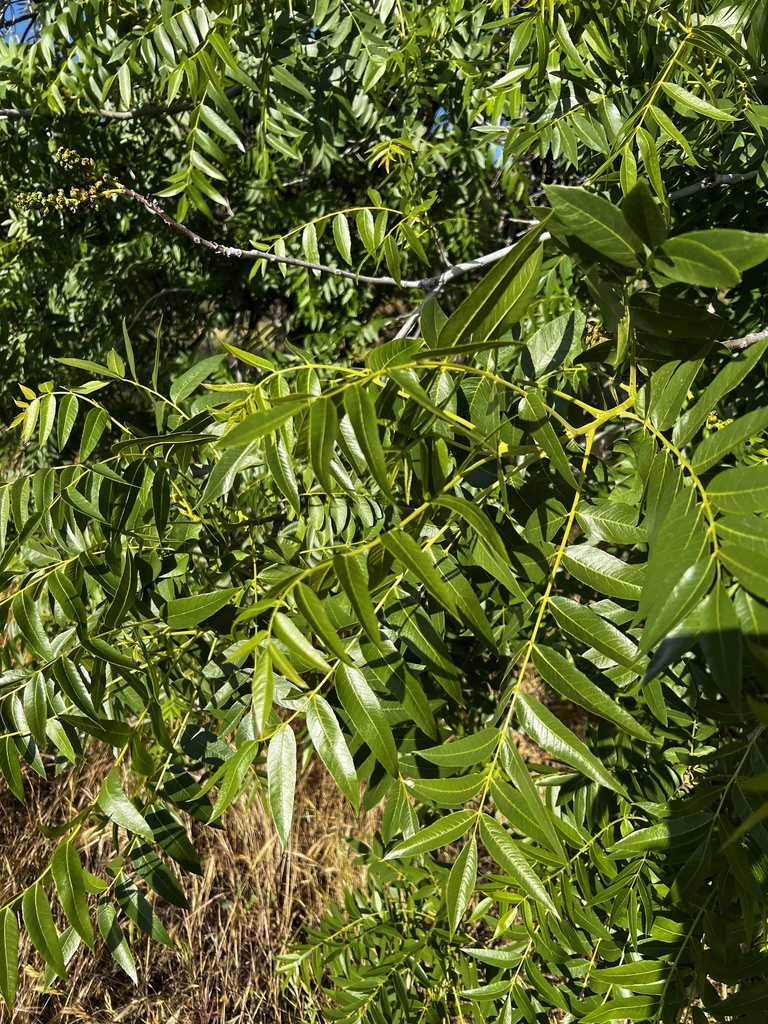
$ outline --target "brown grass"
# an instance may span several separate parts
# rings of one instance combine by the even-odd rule
[[[195,844],[203,862],[204,876],[184,876],[183,883],[191,909],[185,912],[159,903],[157,910],[177,946],[173,949],[151,941],[133,928],[128,937],[137,962],[140,983],[135,987],[113,961],[99,938],[95,955],[82,946],[69,965],[69,978],[42,992],[43,963],[23,935],[19,957],[23,964],[13,1022],[68,1024],[78,1021],[108,1024],[286,1024],[307,1019],[293,997],[281,995],[280,979],[275,973],[275,957],[303,927],[317,920],[330,899],[341,899],[344,884],[360,883],[362,873],[345,841],[348,834],[369,840],[376,824],[372,815],[358,819],[316,758],[298,781],[294,825],[288,850],[282,853],[273,827],[258,794],[240,800],[225,813],[223,830],[195,826]],[[50,859],[54,844],[37,831],[37,821],[52,825],[71,817],[74,809],[95,797],[107,766],[97,759],[47,784],[31,778],[26,806],[19,805],[0,783],[0,811],[3,816],[0,855],[0,898],[6,899],[34,880]],[[103,877],[106,861],[114,854],[109,841],[94,830],[81,833],[77,844],[90,870]],[[10,1019],[5,1010],[0,1009],[3,1024]]]

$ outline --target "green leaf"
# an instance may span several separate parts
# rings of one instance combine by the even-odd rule
[[[495,637],[473,585],[462,572],[457,561],[442,550],[436,547],[437,569],[451,594],[460,617],[469,630],[493,652],[498,649]]]
[[[541,837],[539,841],[557,855],[563,864],[566,860],[565,851],[549,814],[545,808],[538,789],[515,743],[507,734],[502,751],[502,764],[510,780],[514,783],[520,800],[513,799],[515,808],[524,806],[528,817],[534,820]],[[508,786],[500,780],[494,780],[493,791],[502,796],[507,795]],[[506,813],[500,805],[499,810]],[[531,833],[531,839],[536,837]]]
[[[478,856],[476,839],[473,837],[467,841],[452,867],[445,886],[445,900],[448,914],[450,933],[455,933],[465,913],[474,890],[477,874]]]
[[[296,513],[297,516],[301,514],[301,501],[291,458],[288,452],[284,441],[279,432],[275,432],[274,438],[266,435],[263,440],[265,459],[269,470],[273,477],[279,494],[285,498]]]
[[[123,874],[118,880],[115,887],[115,897],[120,907],[129,919],[145,934],[167,946],[173,947],[175,945],[156,913],[143,895],[137,888],[132,879]]]
[[[690,390],[703,363],[704,359],[684,360],[679,364],[675,361],[664,364],[660,370],[653,374],[646,387],[650,392],[650,400],[647,405],[651,421],[658,430],[666,432],[678,419],[681,411],[688,398]]]
[[[662,88],[683,110],[688,116],[697,117],[706,117],[719,121],[734,121],[738,118],[731,114],[678,85],[668,81],[662,81]]]
[[[41,448],[45,445],[52,430],[56,416],[56,406],[57,402],[56,397],[52,394],[46,394],[41,400],[40,404],[39,425],[39,444]]]
[[[598,783],[626,798],[626,792],[618,781],[574,734],[534,697],[528,694],[519,694],[515,705],[519,721],[524,729],[536,743],[558,760],[569,765]]]
[[[269,742],[267,752],[267,774],[270,809],[283,849],[287,848],[293,814],[296,779],[296,738],[289,724],[279,727]]]
[[[64,449],[70,436],[78,415],[79,403],[77,397],[71,393],[63,396],[59,404],[57,423],[57,446],[60,452]]]
[[[302,249],[306,260],[315,263],[320,263],[320,258],[317,235],[317,231],[314,223],[310,223],[303,228],[302,235]]]
[[[21,634],[31,650],[37,657],[46,662],[53,659],[53,650],[45,630],[39,610],[29,592],[25,590],[14,597],[11,606],[12,613]]]
[[[615,626],[601,617],[588,606],[559,595],[555,595],[549,599],[549,606],[558,625],[571,636],[622,665],[629,668],[633,666],[639,655],[637,646]]]
[[[332,494],[337,490],[330,466],[334,455],[334,447],[337,436],[339,423],[335,405],[330,398],[322,397],[315,400],[310,407],[309,420],[309,453],[311,465],[317,479],[326,494]]]
[[[338,213],[333,221],[333,232],[335,243],[340,254],[347,264],[351,265],[353,261],[351,251],[351,240],[348,219],[343,213]]]
[[[98,805],[108,818],[128,831],[149,841],[153,841],[153,834],[146,820],[136,808],[125,792],[120,781],[117,769],[113,767],[102,784],[97,801]]]
[[[256,442],[252,442],[244,446],[227,449],[213,467],[197,507],[201,507],[227,495],[230,491],[237,475],[248,462],[256,446]]]
[[[217,819],[223,812],[240,794],[246,777],[259,751],[259,740],[250,740],[242,745],[235,754],[226,760],[221,774],[218,794],[210,816],[211,820]]]
[[[663,961],[640,960],[606,968],[602,968],[592,972],[591,977],[592,984],[599,990],[606,986],[617,986],[636,993],[655,994],[661,992],[670,975],[675,969],[674,965]]]
[[[480,830],[483,842],[488,852],[505,872],[511,876],[523,892],[527,894],[559,920],[560,912],[523,853],[524,847],[519,841],[512,840],[506,830],[493,818],[483,813],[480,818]]]
[[[641,240],[632,229],[623,213],[605,198],[575,187],[555,185],[544,185],[544,192],[558,219],[564,226],[567,232],[610,260],[623,266],[634,268],[640,265],[643,248]]]
[[[29,677],[23,691],[23,704],[24,714],[30,731],[39,744],[46,745],[46,730],[48,711],[47,693],[44,680],[40,673],[35,673]]]
[[[397,844],[385,855],[384,860],[389,860],[412,857],[444,847],[462,837],[468,831],[476,817],[475,812],[468,810],[460,810],[444,816],[430,825],[424,828],[413,836],[403,840]]]
[[[658,1000],[644,996],[635,996],[608,1000],[600,1005],[597,1009],[593,1010],[580,1019],[580,1024],[614,1024],[618,1021],[640,1022],[644,1024],[649,1019],[656,1015]]]
[[[768,425],[768,406],[751,411],[712,433],[701,442],[693,453],[691,464],[695,473],[702,474],[752,437],[759,437]]]
[[[417,751],[419,757],[423,758],[441,767],[471,767],[485,762],[491,755],[499,743],[500,734],[497,729],[489,727],[455,741],[437,746]]]
[[[461,807],[475,796],[482,786],[486,778],[486,772],[476,772],[470,774],[452,778],[424,779],[410,779],[406,784],[409,792],[420,801],[432,802],[441,807]]]
[[[731,598],[722,582],[718,582],[710,594],[704,607],[702,616],[704,629],[699,639],[700,644],[708,665],[716,684],[724,696],[736,706],[740,705],[741,697],[742,669],[742,645],[738,617]],[[768,552],[766,552],[766,566],[768,566]],[[761,520],[767,526],[768,522]]]
[[[733,544],[768,556],[768,520],[757,515],[726,515],[716,521],[717,534],[721,542]]]
[[[705,308],[647,291],[633,294],[629,301],[631,321],[636,330],[642,333],[676,342],[683,340],[691,340],[699,344],[703,341],[730,337],[730,326],[725,320],[709,312]]]
[[[183,909],[189,909],[189,905],[182,888],[178,881],[156,852],[145,844],[139,844],[133,847],[131,858],[134,869],[147,883],[151,888],[167,902]]]
[[[51,863],[52,874],[60,901],[67,918],[75,931],[92,951],[94,947],[94,936],[89,914],[83,870],[79,855],[70,842],[60,843],[55,851]]]
[[[768,235],[735,229],[721,228],[711,228],[706,230],[687,232],[681,237],[705,245],[726,259],[742,272],[760,264],[768,259]]]
[[[221,364],[223,356],[217,355],[206,358],[195,364],[188,370],[175,379],[169,390],[169,396],[172,402],[177,404],[182,401],[195,391],[199,385],[214,373]]]
[[[654,265],[663,275],[671,280],[703,287],[718,288],[732,288],[740,282],[741,276],[736,267],[727,259],[700,242],[691,240],[682,235],[668,240],[658,252]]]
[[[644,565],[630,565],[601,549],[582,544],[567,547],[563,560],[563,566],[576,578],[602,595],[631,600],[638,600],[642,591],[643,571]]]
[[[251,708],[256,736],[260,737],[272,708],[274,697],[274,670],[269,647],[259,653],[255,660],[252,681]]]
[[[728,469],[717,474],[707,486],[707,494],[710,502],[718,511],[738,513],[765,512],[768,507],[768,463]]]
[[[369,254],[373,254],[376,250],[375,227],[372,213],[370,209],[366,208],[358,211],[356,218],[356,224],[358,232],[366,249]]]
[[[535,379],[553,372],[566,362],[583,335],[586,324],[586,317],[579,310],[555,318],[545,323],[526,341],[522,359],[522,367],[528,376]]]
[[[104,432],[110,424],[110,417],[104,408],[98,407],[90,410],[86,417],[80,443],[80,459],[83,463],[97,446]]]
[[[707,1003],[707,1012],[718,1019],[729,1017],[737,1018],[743,1015],[755,1014],[762,1015],[768,1008],[768,981],[764,980],[744,982],[740,990],[729,995],[723,1000],[715,1005]],[[761,1019],[746,1016],[745,1020]]]
[[[303,583],[299,583],[294,589],[294,595],[298,609],[307,621],[312,631],[320,638],[327,649],[341,661],[351,664],[351,660],[345,645],[334,628],[319,598],[311,588]]]
[[[338,554],[333,557],[333,564],[336,575],[352,607],[360,625],[373,644],[380,649],[384,649],[378,621],[369,591],[367,578],[359,557],[352,553],[346,555]]]
[[[536,645],[532,660],[535,667],[547,683],[557,692],[573,703],[585,708],[589,712],[610,721],[625,732],[649,743],[657,742],[651,733],[637,722],[627,710],[612,699],[581,672],[565,657],[556,650],[544,646]]]
[[[339,788],[356,810],[358,806],[358,779],[353,760],[335,714],[330,706],[322,696],[315,694],[307,705],[306,720],[310,740]]]
[[[19,935],[18,923],[15,911],[9,908],[0,909],[0,991],[10,1016],[13,1012],[18,979],[18,957]]]
[[[381,542],[387,551],[400,561],[403,566],[414,574],[416,578],[438,602],[456,618],[460,618],[452,593],[428,556],[410,535],[400,530],[394,530],[381,535]]]
[[[570,463],[556,434],[552,425],[550,415],[541,398],[534,391],[529,391],[519,414],[520,419],[537,443],[547,454],[553,467],[568,486],[576,490],[577,484],[572,471]]]
[[[507,315],[519,296],[517,290],[510,287],[534,248],[538,248],[538,239],[543,227],[542,223],[516,243],[507,255],[502,258],[464,300],[446,322],[439,335],[439,347],[450,347],[462,343],[469,335],[478,344],[486,340]]]
[[[668,233],[667,224],[661,207],[658,202],[654,199],[648,183],[644,178],[640,178],[621,203],[621,210],[631,227],[648,247],[653,251],[664,243]]]
[[[668,592],[660,600],[656,602],[648,613],[640,644],[640,654],[646,654],[666,637],[702,602],[712,586],[716,571],[715,558],[707,556],[700,561],[686,569],[674,582]]]
[[[151,830],[154,842],[186,871],[200,875],[203,873],[201,864],[183,826],[176,816],[167,807],[158,807],[146,813],[146,820]]]
[[[166,613],[166,620],[170,628],[182,630],[195,628],[233,601],[234,595],[240,592],[240,588],[228,588],[208,594],[203,594],[175,599],[168,602]]]
[[[378,422],[375,403],[364,386],[350,387],[344,392],[344,405],[356,438],[372,476],[384,494],[393,500],[384,453],[379,436]]]
[[[50,906],[43,887],[38,881],[24,891],[21,902],[23,921],[34,946],[48,966],[60,977],[65,980],[67,976],[58,934],[55,927]]]
[[[399,772],[397,749],[391,730],[378,698],[359,669],[351,665],[339,665],[335,677],[337,694],[353,726],[385,769],[396,778]]]
[[[768,555],[756,551],[748,547],[744,547],[730,543],[723,543],[718,552],[719,558],[736,579],[748,590],[764,600],[768,600]]]
[[[542,819],[546,819],[547,815],[538,793],[534,794],[536,803],[528,799],[527,791],[523,792],[514,789],[505,782],[495,779],[491,786],[490,793],[496,808],[508,823],[521,837],[533,839],[556,854],[564,865],[566,859],[564,853],[550,822],[545,820],[545,827],[541,826]]]
[[[0,771],[11,792],[20,802],[24,803],[24,786],[19,761],[19,756],[12,738],[7,736],[0,736]]]
[[[273,635],[280,640],[297,656],[301,663],[324,674],[329,674],[331,670],[330,666],[304,635],[300,631],[292,619],[282,613],[276,613],[272,620]],[[273,656],[274,664],[279,668],[278,660]]]
[[[740,384],[752,371],[762,358],[768,348],[768,337],[764,340],[752,346],[746,351],[732,356],[729,361],[717,374],[714,379],[706,388],[697,402],[685,412],[675,424],[672,435],[673,443],[679,447],[686,446],[704,424],[712,410],[716,407],[723,397]]]
[[[703,811],[675,818],[670,818],[647,828],[636,830],[618,841],[609,851],[612,858],[630,858],[656,851],[679,847],[681,843],[694,841],[712,822],[712,814]]]
[[[217,449],[223,449],[245,445],[274,432],[292,418],[304,408],[304,403],[295,402],[284,404],[260,411],[249,416],[226,432],[216,443]]]
[[[643,588],[637,615],[637,621],[654,615],[658,608],[668,601],[670,591],[682,578],[688,570],[707,555],[709,550],[709,540],[704,527],[703,509],[697,501],[697,492],[692,488],[686,488],[675,494],[652,538]]]
[[[139,984],[135,962],[118,921],[115,909],[105,896],[99,900],[97,911],[97,920],[100,932],[107,946],[111,956],[135,984]]]
[[[529,603],[510,567],[510,561],[503,540],[485,513],[473,503],[462,497],[442,494],[432,500],[433,505],[447,508],[463,518],[476,534],[488,553],[490,561],[480,563],[513,594],[524,603]]]

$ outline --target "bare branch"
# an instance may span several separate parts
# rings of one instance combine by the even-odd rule
[[[733,339],[723,342],[724,346],[734,352],[742,351],[759,342],[768,338],[768,328],[761,331],[748,334],[740,338]]]
[[[472,260],[451,266],[440,274],[420,279],[403,279],[399,282],[388,276],[372,276],[297,258],[282,255],[256,248],[247,249],[227,245],[205,238],[174,219],[153,199],[125,186],[119,186],[120,193],[137,202],[171,228],[185,236],[193,243],[226,258],[248,260],[263,260],[272,263],[298,267],[364,284],[392,286],[404,289],[416,289],[436,294],[450,281],[457,277],[495,262],[504,257],[511,249],[510,245]],[[550,237],[548,233],[542,233],[542,241]]]
[[[717,174],[709,178],[675,191],[669,193],[669,200],[675,200],[689,196],[701,191],[716,187],[736,184],[751,180],[757,176],[757,170],[745,173]]]

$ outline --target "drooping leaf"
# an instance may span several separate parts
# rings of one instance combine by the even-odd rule
[[[355,729],[363,739],[376,757],[391,775],[397,776],[399,771],[397,749],[391,730],[378,698],[368,683],[363,673],[356,666],[341,664],[335,674],[337,694]]]
[[[146,820],[126,794],[121,784],[117,769],[113,768],[106,777],[101,787],[98,798],[98,805],[108,818],[128,831],[149,841],[153,841],[153,834]]]
[[[445,888],[445,900],[448,913],[449,925],[452,935],[456,931],[468,907],[475,885],[477,873],[478,859],[477,844],[474,837],[467,841],[452,867]]]
[[[290,726],[286,725],[279,728],[269,742],[267,752],[267,773],[270,807],[277,831],[284,850],[287,846],[293,814],[295,788],[296,784],[296,743],[295,736]]]
[[[52,873],[58,895],[67,918],[75,931],[92,951],[94,947],[94,936],[90,918],[82,865],[78,854],[71,842],[59,843],[54,853],[51,863]]]
[[[646,742],[654,742],[654,736],[635,720],[628,711],[592,682],[564,656],[554,649],[538,644],[534,650],[532,661],[544,680],[566,699],[611,722],[624,731]]]
[[[511,839],[507,831],[491,816],[484,814],[480,817],[480,831],[485,847],[502,869],[513,878],[516,884],[529,896],[556,918],[560,918],[560,912],[543,884],[524,855],[521,842]]]
[[[22,915],[25,926],[35,948],[41,955],[46,965],[51,967],[56,974],[63,979],[67,977],[65,965],[50,906],[41,882],[35,882],[24,891],[21,902]]]
[[[18,923],[15,911],[10,908],[0,909],[0,991],[9,1014],[13,1013],[19,971],[18,962],[19,932]]]
[[[520,694],[517,698],[516,706],[518,717],[522,726],[535,742],[553,756],[622,796],[626,796],[624,788],[620,783],[573,733],[570,729],[561,722],[542,704],[530,694]]]
[[[358,779],[353,760],[335,714],[325,699],[318,694],[313,697],[307,706],[306,719],[308,732],[313,745],[340,789],[356,809],[358,805]]]

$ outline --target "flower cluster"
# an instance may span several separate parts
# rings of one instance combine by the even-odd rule
[[[83,187],[73,186],[66,190],[62,188],[51,192],[38,191],[17,193],[15,200],[17,207],[23,210],[37,209],[67,211],[73,212],[84,207],[96,209],[114,183],[107,173],[94,177],[95,162],[92,158],[84,157],[75,151],[63,147],[58,149],[55,155],[56,160],[64,170],[76,173],[84,182]]]

